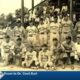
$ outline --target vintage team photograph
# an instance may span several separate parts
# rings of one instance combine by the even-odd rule
[[[80,71],[80,1],[78,0],[0,0],[0,71]]]

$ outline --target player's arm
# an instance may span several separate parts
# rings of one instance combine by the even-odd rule
[[[71,26],[70,24],[71,28],[71,31],[75,30],[74,29],[74,25],[72,21],[71,22]]]
[[[28,55],[27,51],[25,55],[25,60],[23,60],[27,62]]]
[[[14,45],[12,45],[10,50],[13,55],[15,55],[14,49]]]
[[[76,23],[74,30],[77,31],[78,29],[78,23]]]
[[[49,63],[51,60],[51,54],[49,50],[48,61]]]
[[[41,54],[42,54],[40,50],[38,58],[39,62],[40,64],[41,62]]]
[[[26,47],[24,45],[21,53],[22,57],[25,57],[26,51]]]
[[[37,61],[37,53],[36,52],[32,53],[35,54],[33,56],[33,60]]]

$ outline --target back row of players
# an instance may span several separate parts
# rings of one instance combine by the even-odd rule
[[[71,34],[73,30],[73,24],[71,20],[70,20],[68,16],[66,16],[62,19],[59,18],[59,19],[56,17],[54,17],[52,21],[49,21],[49,19],[46,19],[45,21],[41,18],[39,22],[39,25],[37,26],[36,27],[32,21],[28,24],[31,24],[25,28],[27,29],[24,29],[24,27],[22,27],[20,22],[18,22],[17,26],[13,27],[15,28],[11,27],[7,27],[5,30],[1,29],[0,30],[2,30],[4,33],[4,31],[10,36],[13,41],[15,41],[16,38],[20,36],[23,40],[24,41],[34,46],[40,46],[44,44],[49,44],[50,47],[52,44],[52,40],[53,38],[57,38],[59,41],[63,41],[65,39],[66,35],[71,35]],[[2,32],[0,32],[1,35],[0,35],[2,39]]]

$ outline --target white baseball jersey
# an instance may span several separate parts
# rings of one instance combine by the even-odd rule
[[[75,30],[80,31],[80,21],[76,23]]]
[[[63,18],[62,23],[62,32],[70,32],[72,29],[73,25],[72,21],[68,20],[69,21],[65,21]]]
[[[1,54],[3,58],[5,55],[10,53],[10,51],[14,49],[14,42],[10,41],[8,43],[5,41],[3,41],[1,45]]]
[[[57,11],[59,13],[61,11],[59,10],[61,9],[57,8],[54,10]]]
[[[60,31],[60,25],[61,24],[52,22],[50,25],[50,33],[56,33]]]
[[[27,36],[32,36],[36,34],[37,32],[37,28],[34,26],[30,27],[32,26],[28,26],[26,29],[27,33]]]
[[[14,30],[15,36],[15,37],[20,36],[22,37],[23,36],[24,28],[25,27],[20,26],[22,27],[15,26]]]
[[[68,11],[68,6],[62,6],[62,11],[65,10],[63,11]]]
[[[47,33],[47,26],[44,24],[41,25],[40,23],[38,26],[38,29],[40,34]]]
[[[27,51],[26,54],[26,58],[25,56],[26,60],[26,61],[30,61],[37,60],[37,56],[36,58],[37,53],[34,51],[31,52]]]
[[[4,29],[0,29],[0,39],[3,39],[5,35],[5,30]]]
[[[51,51],[47,50],[44,52],[45,51],[40,51],[39,54],[39,62],[43,62],[41,63],[45,62],[49,62],[50,60],[50,52]]]
[[[75,44],[75,45],[77,53],[78,54],[80,55],[80,44],[76,43]]]
[[[13,39],[14,41],[14,34],[15,36],[14,32],[14,28],[12,29],[11,27],[7,27],[6,30],[7,35],[9,35],[12,41]]]
[[[24,56],[25,51],[26,53],[26,48],[24,44],[22,42],[21,45],[19,45],[15,44],[14,49],[15,54],[17,54],[22,53]]]

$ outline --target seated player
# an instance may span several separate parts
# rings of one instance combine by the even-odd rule
[[[71,69],[74,69],[74,58],[76,50],[74,43],[71,38],[71,36],[67,36],[66,39],[62,44],[64,48],[65,51],[63,60],[64,66],[63,68],[65,68],[65,64],[67,63],[71,65]]]
[[[13,53],[14,43],[11,41],[9,36],[7,34],[5,37],[5,41],[4,39],[1,45],[1,55],[4,65],[8,65],[13,55]]]
[[[27,53],[26,51],[25,59],[22,63],[23,68],[24,67],[31,68],[36,68],[37,66],[37,53],[38,52],[34,51],[33,46],[30,46],[28,49]]]
[[[26,51],[26,47],[25,46],[22,42],[22,39],[20,38],[18,38],[14,47],[15,59],[15,63],[17,66],[21,66],[22,59],[25,55]]]
[[[40,68],[48,69],[48,68],[52,66],[52,62],[51,64],[50,59],[51,55],[50,52],[47,48],[47,45],[45,43],[43,46],[42,44],[42,49],[39,53],[39,56],[38,56]]]

